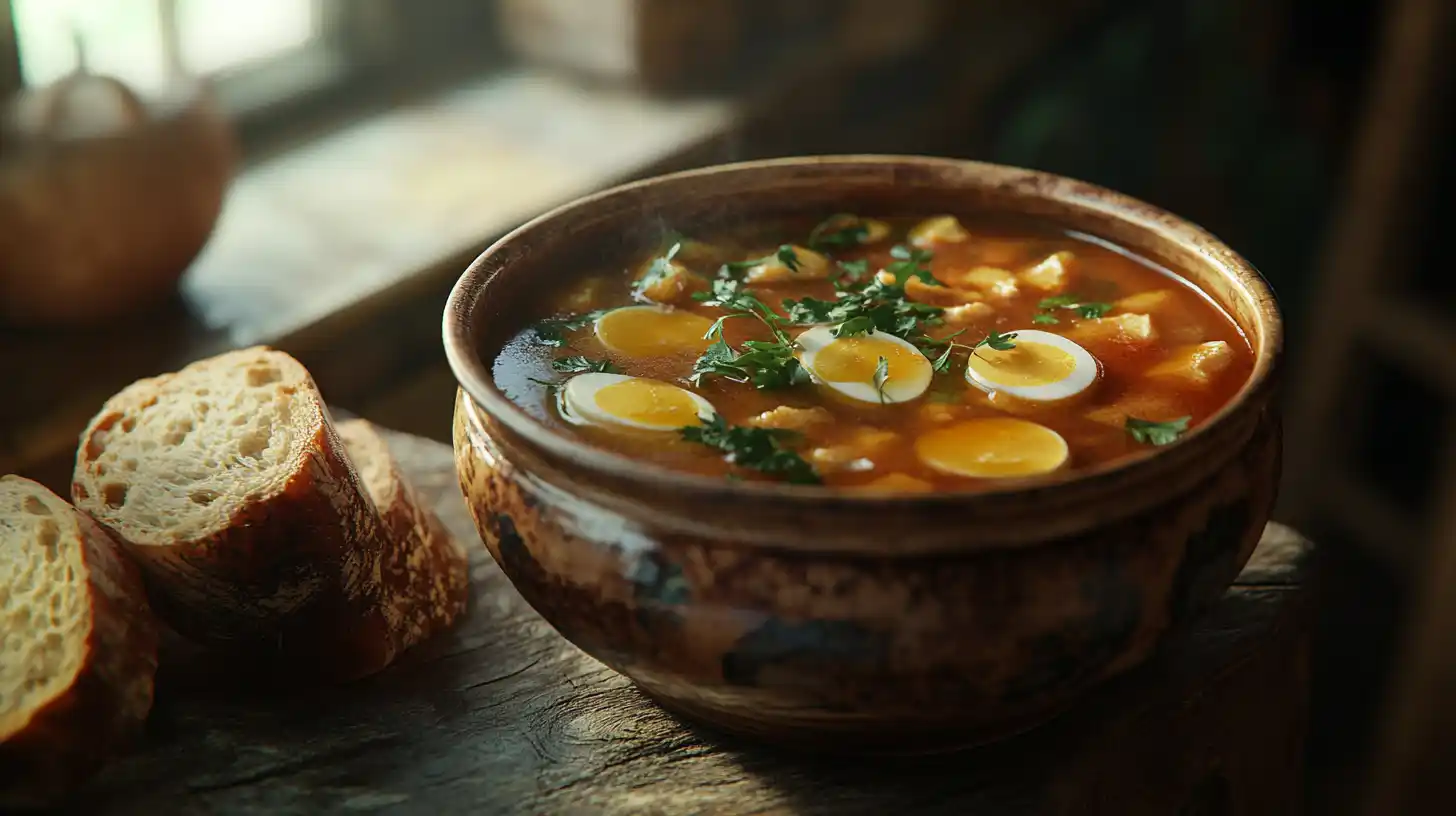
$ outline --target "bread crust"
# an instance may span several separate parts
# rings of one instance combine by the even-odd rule
[[[363,485],[312,378],[296,360],[281,352],[258,347],[224,354],[192,365],[234,365],[252,355],[294,372],[303,382],[288,384],[294,416],[307,416],[306,431],[285,478],[275,489],[257,494],[233,508],[225,524],[192,537],[164,533],[149,541],[120,523],[109,524],[96,496],[101,477],[95,466],[106,432],[143,406],[172,375],[136,383],[107,402],[82,435],[72,489],[76,504],[110,529],[140,566],[157,614],[181,634],[288,683],[305,676],[331,683],[356,679],[385,668],[411,641],[402,635],[397,608],[412,592],[411,571],[392,567],[393,537]]]
[[[137,569],[125,559],[118,544],[99,525],[38,484],[14,476],[4,479],[20,481],[49,497],[55,507],[62,507],[75,518],[78,528],[90,610],[83,662],[70,686],[35,710],[24,725],[11,734],[0,734],[0,808],[40,807],[60,801],[100,768],[106,758],[139,732],[152,706],[157,658],[158,634]]]
[[[378,507],[386,533],[386,550],[382,569],[387,595],[384,599],[396,649],[403,651],[450,627],[466,611],[469,585],[469,556],[401,472],[387,442],[367,420],[346,420],[338,430],[357,460],[361,453],[354,449],[353,439],[364,437],[388,456],[387,475],[393,490],[384,490],[390,500]]]

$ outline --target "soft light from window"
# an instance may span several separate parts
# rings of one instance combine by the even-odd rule
[[[84,46],[88,66],[92,71],[117,77],[142,92],[160,89],[167,79],[164,44],[158,4],[153,0],[14,0],[12,12],[25,82],[31,86],[48,84],[73,71],[78,66],[73,34]]]
[[[181,70],[198,75],[212,75],[256,64],[300,50],[319,39],[318,4],[312,0],[13,0],[13,15],[25,83],[34,86],[51,83],[77,67],[76,39],[82,44],[89,70],[117,77],[143,93],[162,89],[170,77],[168,58],[169,44],[174,44]],[[176,12],[171,15],[164,13],[168,6]]]
[[[305,0],[177,0],[177,20],[181,58],[186,70],[198,74],[210,74],[255,63],[300,49],[316,38],[318,32],[316,4]]]

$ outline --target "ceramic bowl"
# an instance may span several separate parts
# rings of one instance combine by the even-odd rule
[[[455,286],[443,321],[447,356],[460,384],[453,437],[460,481],[484,543],[525,599],[568,640],[630,679],[669,709],[730,731],[780,743],[849,751],[916,750],[975,744],[1027,728],[1060,711],[1090,687],[1141,662],[1178,623],[1220,598],[1250,555],[1270,512],[1280,467],[1280,421],[1273,397],[1279,378],[1281,319],[1271,291],[1255,269],[1212,235],[1166,212],[1106,189],[1049,174],[972,162],[918,157],[848,156],[760,161],[680,173],[618,187],[554,210],[511,233],[480,255]],[[1013,214],[1042,219],[1113,242],[1184,273],[1225,307],[1250,339],[1257,356],[1252,377],[1229,406],[1171,446],[1070,475],[1015,481],[986,492],[874,497],[838,494],[822,488],[733,482],[672,472],[589,446],[546,428],[509,401],[492,383],[491,360],[545,290],[565,283],[594,259],[653,246],[665,222],[688,232],[737,221],[842,212],[885,214]]]

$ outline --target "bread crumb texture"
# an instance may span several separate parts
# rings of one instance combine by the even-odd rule
[[[26,727],[33,713],[70,688],[84,661],[90,613],[88,583],[77,518],[69,505],[34,483],[14,477],[0,478],[0,623],[0,741]]]
[[[231,511],[280,492],[296,468],[317,417],[312,405],[300,402],[300,395],[315,393],[308,372],[290,356],[261,347],[232,352],[193,364],[176,373],[138,381],[107,401],[83,439],[73,491],[77,506],[134,544],[166,544],[193,539],[228,526]]]

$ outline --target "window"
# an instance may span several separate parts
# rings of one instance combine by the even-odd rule
[[[0,12],[8,12],[14,39],[0,38],[0,66],[9,65],[19,77],[8,78],[0,71],[0,81],[31,87],[47,84],[76,69],[83,58],[88,69],[120,78],[143,95],[160,91],[180,76],[204,76],[211,80],[225,106],[243,126],[245,141],[260,121],[274,129],[359,97],[384,97],[393,88],[425,74],[437,75],[442,64],[480,67],[480,55],[492,53],[493,4],[487,0],[0,0]],[[472,37],[442,36],[441,31],[470,33]]]

